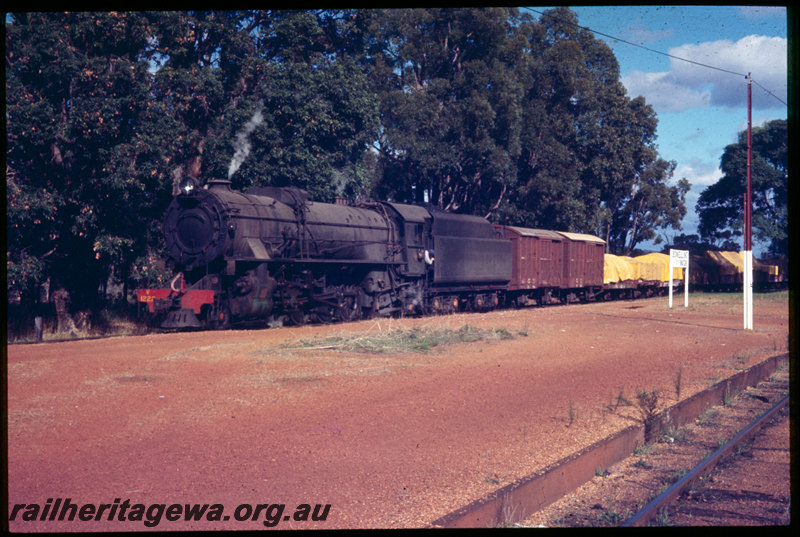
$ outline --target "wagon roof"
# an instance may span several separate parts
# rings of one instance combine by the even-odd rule
[[[605,244],[605,241],[598,237],[592,235],[579,233],[565,232],[560,232],[560,234],[570,239],[570,240],[591,242]]]
[[[559,241],[564,240],[562,236],[556,232],[548,230],[537,229],[514,226],[504,226],[508,229],[522,236],[546,238]]]

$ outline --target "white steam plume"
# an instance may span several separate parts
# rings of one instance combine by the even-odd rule
[[[259,108],[245,125],[242,130],[237,133],[235,143],[235,152],[229,166],[228,175],[229,180],[249,155],[251,148],[251,143],[249,139],[250,135],[255,129],[259,125],[263,122],[262,108]]]

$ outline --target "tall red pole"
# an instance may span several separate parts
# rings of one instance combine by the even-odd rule
[[[747,157],[746,186],[744,210],[744,272],[743,276],[744,324],[744,330],[753,330],[753,297],[752,293],[753,275],[752,234],[751,222],[752,210],[752,192],[751,179],[752,157],[752,80],[748,73],[747,107],[748,111],[747,140]]]
[[[748,74],[748,92],[747,96],[748,112],[747,137],[747,157],[745,210],[744,251],[752,251],[751,222],[752,198],[751,176],[752,158],[752,84],[750,76]]]

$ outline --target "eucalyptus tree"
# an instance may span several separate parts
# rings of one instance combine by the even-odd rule
[[[774,120],[752,130],[752,149],[751,178],[753,198],[752,226],[755,239],[767,244],[770,253],[776,255],[788,255],[788,125],[786,120]],[[698,230],[702,239],[716,245],[733,240],[743,234],[744,195],[746,186],[747,162],[747,134],[744,130],[739,135],[737,143],[729,145],[725,148],[720,165],[723,175],[716,183],[706,188],[701,194],[697,204],[697,209],[700,219]]]
[[[140,242],[142,218],[152,206],[150,193],[154,186],[148,153],[140,149],[143,120],[150,111],[147,51],[151,20],[142,13],[13,13],[6,20],[6,124],[7,258],[9,298],[28,303],[38,301],[38,285],[50,278],[52,287],[67,287],[73,294],[76,307],[93,303],[98,289],[104,287],[110,268],[130,262]]]
[[[515,195],[516,207],[508,207],[509,218],[523,225],[588,232],[599,235],[607,241],[610,251],[627,254],[641,241],[653,238],[657,228],[679,226],[685,211],[685,195],[689,185],[684,181],[672,182],[675,165],[661,160],[655,148],[657,120],[654,110],[640,97],[630,99],[619,79],[619,66],[610,48],[578,23],[576,15],[566,7],[545,12],[537,22],[528,25],[529,38],[526,87],[518,186]]]
[[[238,99],[226,98],[219,114],[208,122],[207,142],[203,148],[207,177],[230,178],[236,188],[245,188],[254,185],[295,186],[308,190],[317,199],[331,202],[336,195],[356,196],[368,190],[368,180],[362,164],[365,152],[378,133],[378,102],[358,64],[338,47],[346,47],[349,40],[349,25],[354,12],[304,11],[275,11],[265,15],[251,15],[258,23],[247,28],[253,51],[245,56],[252,67],[249,86]]]
[[[381,155],[383,174],[378,190],[379,195],[405,201],[427,201],[447,210],[487,215],[495,211],[506,199],[516,181],[516,166],[520,151],[519,135],[522,117],[522,88],[516,70],[523,46],[511,21],[518,17],[516,10],[504,8],[486,9],[430,9],[381,10],[377,15],[378,42],[383,48],[372,56],[371,78],[380,95],[382,131],[377,144]]]

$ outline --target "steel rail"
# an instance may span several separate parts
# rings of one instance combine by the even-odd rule
[[[756,434],[760,428],[789,402],[789,395],[785,395],[776,405],[743,429],[729,441],[708,457],[661,494],[650,502],[635,515],[623,524],[622,527],[636,527],[646,525],[658,512],[660,508],[671,502],[686,488],[695,480],[711,471],[714,467],[738,445]]]

